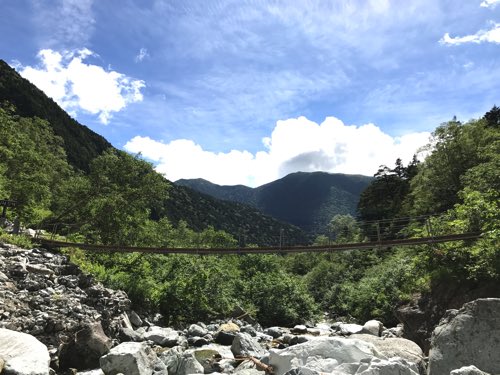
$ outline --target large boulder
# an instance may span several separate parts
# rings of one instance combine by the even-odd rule
[[[439,283],[433,283],[430,291],[420,296],[416,295],[414,300],[410,304],[399,307],[396,311],[396,315],[399,321],[403,323],[404,327],[404,337],[417,343],[423,350],[425,354],[429,354],[431,336],[435,328],[448,310],[453,309],[459,309],[466,303],[480,298],[493,297],[500,297],[500,289],[497,281],[483,283],[479,283],[472,281],[451,283],[448,281],[443,281]]]
[[[356,363],[374,357],[383,357],[376,349],[374,345],[360,340],[337,337],[319,337],[304,343],[292,346],[282,350],[276,349],[272,349],[270,352],[269,364],[274,368],[276,374],[283,374],[294,368],[306,367],[306,368],[320,372],[331,372],[338,366],[343,364]]]
[[[33,336],[23,333],[0,328],[0,361],[4,361],[3,370],[0,369],[1,374],[18,375],[48,375],[49,371],[50,357],[46,346],[44,345]]]
[[[431,340],[428,374],[433,375],[449,374],[453,370],[465,366],[473,365],[485,372],[492,373],[498,373],[500,366],[500,319],[500,298],[484,298],[467,303],[459,310],[449,310],[434,331]]]
[[[100,322],[89,324],[82,327],[75,335],[73,340],[67,343],[62,345],[59,355],[59,365],[61,369],[74,368],[81,370],[88,369],[93,369],[99,366],[99,361],[100,357],[109,352],[112,345],[112,341],[104,332]]]
[[[425,372],[425,364],[423,351],[417,344],[412,341],[402,338],[382,338],[367,334],[356,334],[349,337],[372,343],[378,351],[378,352],[388,358],[399,357],[410,363],[415,363],[421,372]]]
[[[275,370],[275,374],[300,375],[319,375],[323,373],[328,373],[334,375],[352,375],[356,374],[373,375],[417,375],[422,371],[416,363],[393,354],[398,354],[396,349],[382,346],[380,351],[373,343],[350,336],[350,338],[334,337],[319,337],[302,344],[295,345],[282,350],[273,349],[270,353],[269,364]],[[369,337],[374,341],[378,338],[370,335],[359,335]],[[385,351],[387,355],[382,352]]]
[[[105,375],[115,375],[120,373],[128,375],[151,375],[153,372],[157,361],[157,357],[154,351],[145,343],[125,342],[111,349],[109,353],[100,359],[100,366]]]

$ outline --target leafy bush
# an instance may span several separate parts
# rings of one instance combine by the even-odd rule
[[[31,237],[24,235],[13,235],[3,232],[0,231],[0,242],[12,244],[22,248],[26,248],[29,249],[35,246],[34,245],[34,244]]]

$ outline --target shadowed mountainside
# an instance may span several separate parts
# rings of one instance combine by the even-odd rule
[[[202,179],[188,180],[184,179],[176,181],[177,185],[186,186],[219,199],[248,204],[277,219],[297,226],[310,233],[324,233],[327,225],[335,214],[350,214],[354,216],[361,192],[365,189],[372,180],[371,177],[358,175],[333,174],[322,172],[297,172],[275,181],[256,188],[250,188],[242,185],[230,186],[221,186]]]

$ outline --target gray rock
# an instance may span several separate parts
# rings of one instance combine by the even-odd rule
[[[53,275],[54,273],[54,271],[41,264],[27,264],[26,267],[26,269],[30,272],[39,274],[44,275]]]
[[[50,356],[46,346],[32,336],[24,333],[12,331],[7,329],[0,328],[0,357],[4,362],[4,366],[2,373],[13,375],[49,375]]]
[[[285,373],[285,375],[320,375],[320,372],[304,367],[301,366],[301,367],[292,368],[292,369]]]
[[[125,342],[115,347],[106,355],[100,358],[100,366],[105,375],[114,375],[118,373],[121,373],[129,375],[152,375],[157,358],[157,357],[152,349],[144,343]]]
[[[302,336],[293,336],[289,342],[289,345],[295,345],[307,342],[308,340],[309,342],[309,338],[306,336],[300,335]]]
[[[404,331],[402,322],[395,327],[390,328],[386,329],[383,330],[381,336],[384,337],[388,337],[392,338],[397,337],[403,337]]]
[[[246,356],[259,357],[264,356],[265,352],[258,342],[247,333],[238,332],[235,337],[233,342],[231,346],[231,350],[235,356]]]
[[[220,331],[216,334],[215,338],[215,342],[222,345],[232,345],[233,342],[236,335],[236,333],[234,332]]]
[[[283,335],[283,331],[278,327],[271,327],[264,330],[264,333],[270,336],[274,339],[276,339],[282,336]]]
[[[159,359],[167,366],[168,374],[177,374],[180,364],[182,360],[182,355],[185,351],[183,347],[176,346],[160,354]]]
[[[292,333],[297,334],[303,334],[307,333],[307,327],[304,325],[295,325],[291,330]]]
[[[135,342],[139,342],[144,341],[144,339],[143,334],[137,331],[127,328],[122,328],[120,332],[119,338],[124,342],[129,341]]]
[[[470,366],[465,366],[459,369],[456,369],[450,372],[450,375],[488,375],[488,374],[480,370],[476,367],[472,365]]]
[[[62,345],[59,356],[59,361],[61,369],[74,368],[81,370],[95,368],[99,366],[99,361],[102,356],[110,351],[112,344],[112,342],[110,338],[106,336],[102,328],[101,323],[90,324],[83,326],[76,334],[73,340]]]
[[[258,333],[256,329],[252,326],[251,325],[247,325],[242,327],[241,327],[240,331],[243,332],[250,334],[252,337],[256,337]]]
[[[135,311],[130,311],[129,313],[128,311],[128,316],[131,323],[136,327],[140,327],[143,325],[143,321]]]
[[[124,328],[132,329],[132,331],[134,327],[133,326],[129,319],[128,314],[124,313],[122,315],[121,313],[120,320],[121,326]]]
[[[189,327],[188,332],[188,337],[201,337],[205,336],[208,332],[208,330],[196,324],[193,324]]]
[[[183,353],[179,368],[175,374],[179,375],[198,374],[204,374],[204,367],[198,362],[194,356],[194,354],[189,352]]]
[[[195,358],[203,367],[205,373],[211,373],[218,369],[217,366],[217,362],[224,357],[221,353],[221,351],[214,347],[211,348],[207,346],[207,347],[196,349],[194,350],[193,354]],[[233,357],[232,353],[229,351],[231,357]],[[225,347],[220,347],[223,348],[228,349]]]
[[[434,331],[431,340],[431,347],[429,355],[429,375],[449,374],[453,370],[465,366],[473,365],[488,373],[498,373],[500,366],[500,319],[500,298],[484,298],[467,303],[459,310],[449,310]]]

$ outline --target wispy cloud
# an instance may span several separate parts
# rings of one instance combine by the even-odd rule
[[[68,49],[81,48],[87,44],[94,31],[95,21],[92,9],[94,0],[58,0],[50,2],[42,0],[34,0],[33,4],[35,11],[34,19],[39,33],[37,36],[43,49],[49,47],[60,49],[64,48]]]
[[[481,7],[490,8],[488,7],[495,8],[499,3],[500,5],[500,0],[484,0],[480,5]]]
[[[145,48],[140,48],[139,53],[135,56],[134,60],[136,63],[141,62],[146,58],[149,57],[149,54],[147,49]]]
[[[500,23],[492,23],[492,27],[487,30],[480,30],[474,34],[468,35],[461,37],[450,37],[449,33],[446,33],[440,41],[441,44],[450,45],[459,45],[467,43],[473,43],[477,44],[484,43],[500,43]]]
[[[251,186],[258,186],[296,171],[320,171],[372,175],[382,163],[392,165],[399,156],[405,161],[409,161],[418,148],[426,144],[430,134],[425,132],[419,133],[409,133],[399,137],[391,137],[373,124],[366,124],[361,126],[347,125],[335,117],[328,117],[321,124],[311,121],[304,117],[300,117],[277,122],[270,136],[263,139],[261,150],[253,153],[243,150],[234,150],[224,153],[218,153],[207,151],[191,140],[179,139],[166,143],[155,140],[149,137],[136,136],[125,145],[125,149],[133,153],[141,152],[143,156],[157,163],[156,169],[172,181],[182,178],[203,178],[219,184],[243,184]]]
[[[84,63],[85,59],[95,54],[87,49],[59,52],[47,48],[39,52],[38,56],[41,66],[16,66],[21,75],[29,80],[65,109],[75,115],[82,110],[98,116],[101,123],[108,124],[113,112],[118,112],[131,103],[143,100],[141,90],[145,85],[143,81],[133,79],[115,71],[107,71],[100,66]]]

